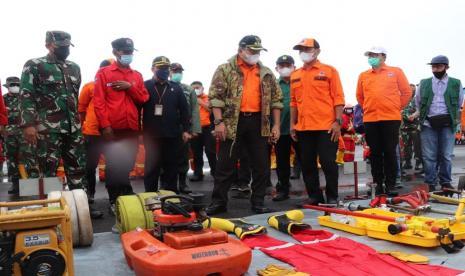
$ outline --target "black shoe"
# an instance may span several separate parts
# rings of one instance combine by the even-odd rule
[[[456,189],[449,183],[441,183],[443,184],[439,184],[441,185],[441,189]]]
[[[429,185],[429,192],[432,192],[436,191],[436,185],[429,184],[428,187]]]
[[[235,199],[249,199],[251,195],[251,194],[250,190],[240,191],[242,190],[234,190],[236,191],[232,191],[232,193],[231,197]]]
[[[304,205],[318,205],[320,203],[324,203],[324,200],[322,199],[314,198],[310,197],[310,198],[304,200],[298,203],[297,202],[297,207],[302,208],[303,208]]]
[[[103,217],[103,212],[100,211],[92,208],[90,206],[90,215],[91,219],[98,219]]]
[[[390,197],[394,197],[398,196],[398,192],[395,191],[395,187],[390,187],[386,186],[385,189],[385,194],[389,196]]]
[[[194,174],[193,176],[189,178],[189,181],[194,182],[203,181],[204,175],[196,175]]]
[[[254,213],[259,214],[261,214],[274,212],[276,211],[272,209],[264,206],[263,204],[253,204],[251,205],[251,209]]]
[[[336,205],[338,204],[338,200],[334,198],[328,198],[326,202],[328,204],[332,204]]]
[[[403,169],[412,169],[413,168],[411,163],[409,162],[405,162],[403,166]]]
[[[271,200],[276,201],[283,201],[289,199],[289,194],[285,192],[278,192],[276,196]]]
[[[8,192],[8,194],[12,194],[17,195],[19,194],[19,185],[12,184],[9,189]]]
[[[218,214],[227,212],[227,207],[224,205],[212,204],[205,209],[206,212],[209,216]]]
[[[187,194],[192,193],[192,191],[190,187],[187,183],[183,183],[182,186],[180,183],[179,192],[183,194]]]

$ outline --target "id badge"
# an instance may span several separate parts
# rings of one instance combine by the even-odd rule
[[[154,115],[157,116],[162,116],[163,110],[163,105],[157,104],[155,106]]]

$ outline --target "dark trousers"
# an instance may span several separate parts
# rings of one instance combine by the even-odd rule
[[[170,190],[176,192],[178,191],[176,182],[178,170],[178,163],[179,139],[176,137],[165,137],[161,138],[149,137],[144,137],[144,143],[146,155],[144,169],[145,170],[144,177],[144,186],[146,192],[153,192],[158,190],[158,184],[160,177],[161,170],[163,170],[163,182],[162,189]]]
[[[86,155],[86,175],[88,186],[88,191],[89,195],[95,195],[96,179],[96,170],[100,157],[100,155],[104,153],[104,141],[102,136],[92,135],[85,135]]]
[[[370,122],[364,123],[366,134],[366,140],[370,148],[370,152],[371,170],[374,182],[381,186],[384,182],[387,187],[392,188],[394,187],[396,182],[397,166],[396,148],[399,141],[399,133],[400,121],[381,121],[377,122]]]
[[[115,203],[118,196],[123,195],[132,194],[133,192],[132,187],[130,183],[129,176],[130,171],[133,169],[135,162],[138,149],[138,138],[135,134],[131,136],[121,136],[109,141],[104,141],[106,166],[105,168],[106,184],[109,196],[110,203]]]
[[[237,161],[240,157],[240,150],[244,147],[250,160],[250,164],[252,171],[252,177],[253,181],[251,186],[252,192],[251,198],[252,204],[263,204],[264,200],[266,187],[270,177],[270,163],[269,154],[268,137],[261,136],[261,118],[260,113],[254,113],[248,116],[240,115],[238,123],[235,143],[231,140],[221,141],[216,168],[214,186],[212,196],[213,204],[226,205],[228,200],[228,192],[232,184],[235,180],[234,170]]]
[[[242,147],[240,150],[239,157],[239,166],[236,165],[234,169],[234,175],[235,179],[234,183],[240,187],[244,187],[249,185],[252,177],[251,174],[251,168],[246,148]]]
[[[421,162],[422,160],[422,153],[421,146],[420,135],[418,130],[414,129],[415,130],[402,130],[401,133],[403,139],[404,145],[404,160],[409,163],[410,163],[414,152],[416,162]],[[412,150],[413,147],[413,152]]]
[[[327,199],[338,199],[338,167],[335,161],[338,145],[338,143],[331,141],[331,136],[325,131],[298,131],[297,135],[299,143],[302,173],[307,192],[310,198],[314,198],[323,201],[323,196],[320,188],[319,173],[317,162],[318,157],[325,176],[326,184],[326,195]]]
[[[210,174],[214,175],[216,164],[215,139],[211,133],[210,127],[202,127],[202,132],[198,136],[191,140],[191,147],[193,152],[194,166],[194,175],[201,176],[203,175],[203,166],[204,162],[203,157],[204,150],[208,160],[210,168]]]
[[[288,193],[289,191],[290,166],[290,157],[291,147],[294,147],[296,154],[296,159],[298,159],[297,155],[298,153],[297,149],[297,145],[292,139],[289,135],[281,135],[278,141],[275,146],[276,162],[276,172],[278,177],[279,185],[276,186],[278,192],[283,192]]]

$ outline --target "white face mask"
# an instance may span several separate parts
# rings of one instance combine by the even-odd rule
[[[300,55],[301,60],[305,63],[309,63],[313,61],[315,58],[315,53],[313,52],[309,53],[305,52],[301,52]]]
[[[281,77],[289,77],[293,71],[293,69],[288,67],[282,67],[284,68],[280,68],[279,67],[278,72]]]
[[[203,91],[202,89],[198,88],[194,90],[197,96],[198,96],[202,95]]]
[[[14,93],[19,93],[20,89],[20,87],[18,86],[11,86],[13,87],[9,87],[8,90],[9,92]]]
[[[258,63],[260,56],[260,54],[257,54],[251,55],[247,53],[246,52],[244,56],[244,60],[247,64],[252,65],[254,65]]]

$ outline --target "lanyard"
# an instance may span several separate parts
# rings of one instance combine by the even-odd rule
[[[168,86],[169,85],[166,85],[160,97],[160,94],[156,86],[156,84],[154,87],[156,92],[158,95],[159,99],[158,103],[161,104],[162,100],[163,97],[165,93]]]

